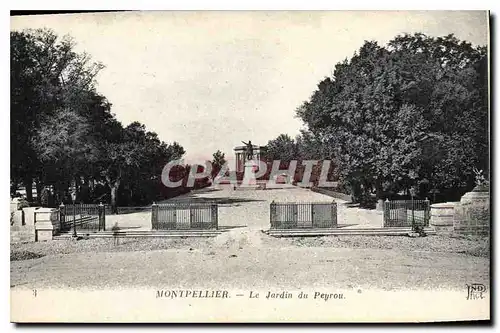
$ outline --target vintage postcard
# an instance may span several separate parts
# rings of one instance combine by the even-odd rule
[[[437,322],[490,320],[490,208],[489,11],[146,11],[10,16],[10,301],[12,322],[228,323],[243,322],[321,322],[344,323],[373,322]]]

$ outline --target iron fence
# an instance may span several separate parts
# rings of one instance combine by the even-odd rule
[[[215,203],[171,203],[167,204],[153,204],[151,207],[151,212],[152,230],[177,230],[200,229],[205,230],[214,229],[218,229],[218,205]]]
[[[403,200],[389,201],[387,199],[384,203],[384,227],[411,227],[415,230],[418,226],[423,227],[429,226],[430,216],[430,201],[426,199],[427,200]]]
[[[88,232],[105,231],[105,205],[89,204],[66,204],[68,205],[60,204],[58,212],[59,216],[60,228],[61,232],[69,231],[76,227],[76,232]]]
[[[336,202],[326,203],[278,203],[272,202],[270,205],[270,217],[271,229],[293,229],[316,228],[333,228],[337,227],[337,206]]]

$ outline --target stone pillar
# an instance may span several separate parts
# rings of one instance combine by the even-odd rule
[[[34,222],[29,225],[26,225],[25,212],[23,210],[30,206],[27,201],[21,198],[15,198],[11,201],[10,208],[10,243],[35,242],[35,231]]]
[[[10,207],[10,211],[14,211],[21,210],[26,207],[29,207],[29,204],[25,199],[21,198],[14,198],[11,200]]]
[[[239,172],[243,172],[244,170],[244,157],[242,153],[240,152],[236,155],[238,156],[238,160],[237,171]]]
[[[36,241],[43,241],[52,240],[54,235],[59,228],[59,219],[57,215],[57,210],[52,208],[38,208],[35,212],[35,223],[36,237]]]
[[[23,209],[24,215],[25,225],[29,225],[34,226],[35,224],[35,212],[42,207],[26,207],[24,208]]]
[[[29,205],[27,201],[21,198],[15,198],[11,200],[10,207],[11,219],[10,223],[12,227],[12,225],[20,226],[25,225],[25,222],[23,208],[28,207],[29,207]]]
[[[430,219],[430,226],[434,227],[437,233],[446,233],[448,234],[453,232],[453,222],[455,205],[458,204],[455,202],[448,202],[444,203],[440,203],[432,204],[430,214],[431,214]]]

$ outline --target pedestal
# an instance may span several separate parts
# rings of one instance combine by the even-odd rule
[[[255,189],[259,188],[255,175],[258,165],[255,161],[251,160],[245,162],[244,167],[244,177],[242,182],[240,186],[240,188],[249,189]]]
[[[59,222],[57,216],[57,209],[47,208],[39,208],[36,212],[36,221],[35,225],[36,235],[36,241],[45,241],[53,239],[53,235],[57,230],[59,226]]]

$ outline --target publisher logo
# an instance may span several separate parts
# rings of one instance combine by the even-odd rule
[[[484,299],[484,295],[482,295],[486,292],[486,288],[484,284],[479,284],[475,283],[473,284],[467,284],[467,300],[471,300]]]

